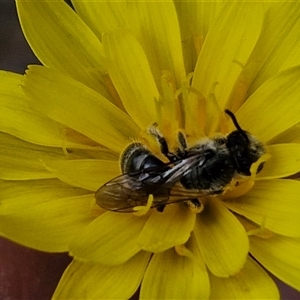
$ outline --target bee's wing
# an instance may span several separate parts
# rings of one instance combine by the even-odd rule
[[[99,206],[105,209],[113,211],[124,212],[134,212],[133,208],[137,206],[146,205],[150,194],[154,195],[153,207],[159,206],[159,203],[163,203],[167,201],[169,197],[170,188],[166,187],[160,183],[150,183],[142,181],[137,177],[130,176],[129,174],[124,174],[110,181],[98,189],[95,195],[96,201]]]
[[[186,175],[193,170],[194,167],[201,167],[205,162],[206,161],[206,157],[200,153],[196,153],[198,154],[192,155],[182,160],[178,163],[170,170],[169,174],[168,175],[166,171],[165,177],[166,179],[165,184],[170,185],[174,184],[179,181],[182,177]]]
[[[167,204],[191,199],[203,193],[184,189],[182,186],[178,185],[173,189],[174,185],[196,165],[202,164],[204,159],[203,156],[195,155],[184,159],[171,168],[167,165],[163,172],[161,169],[143,170],[142,172],[135,174],[124,174],[115,178],[99,188],[95,194],[96,201],[99,206],[108,210],[122,212],[134,212],[133,208],[137,206],[146,205],[150,194],[152,194],[154,198],[152,207],[156,207]]]

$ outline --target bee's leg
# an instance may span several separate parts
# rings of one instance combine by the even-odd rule
[[[170,162],[174,162],[179,159],[178,158],[175,154],[169,151],[169,148],[167,142],[165,138],[158,129],[157,127],[157,123],[155,123],[148,129],[150,134],[154,136],[160,145],[160,149],[162,154],[166,157],[167,157]]]
[[[187,145],[185,137],[183,133],[179,131],[177,136],[179,147],[176,152],[176,155],[179,157],[184,157],[186,154]]]
[[[156,209],[158,212],[163,212],[166,205],[164,204],[157,206]]]

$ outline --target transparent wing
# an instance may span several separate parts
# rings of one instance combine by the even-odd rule
[[[193,167],[200,166],[205,162],[203,156],[195,155],[184,159],[179,162],[173,167],[166,165],[162,172],[162,168],[144,170],[135,174],[124,174],[115,178],[99,188],[95,194],[96,201],[99,206],[108,210],[122,212],[134,212],[133,207],[147,205],[148,197],[151,193],[154,198],[152,207],[163,206],[167,204],[182,201],[184,201],[203,196],[203,192],[199,191],[188,190],[182,187],[178,182],[184,175],[188,174]]]
[[[132,212],[134,207],[139,206],[146,205],[150,194],[153,194],[155,200],[154,201],[153,205],[156,206],[167,201],[169,197],[170,189],[161,184],[155,183],[149,184],[127,174],[125,174],[116,178],[109,182],[104,185],[96,192],[95,197],[98,205],[105,209],[114,211],[125,212]]]

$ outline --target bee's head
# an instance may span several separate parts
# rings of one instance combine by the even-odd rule
[[[227,138],[226,146],[234,161],[237,172],[243,175],[250,176],[251,174],[250,169],[252,164],[258,160],[265,152],[264,148],[261,142],[259,141],[253,136],[249,133],[243,130],[239,125],[233,113],[229,110],[225,110],[225,113],[229,115],[233,122],[237,130],[230,133]],[[257,168],[258,172],[262,170],[262,165]]]

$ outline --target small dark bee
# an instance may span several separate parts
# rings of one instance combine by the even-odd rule
[[[168,145],[164,137],[158,130],[156,124],[149,128],[149,132],[159,141],[162,154],[170,161],[165,163],[153,154],[141,143],[133,143],[126,148],[121,157],[121,167],[123,175],[115,178],[99,188],[95,195],[97,204],[104,209],[120,212],[135,212],[134,207],[146,205],[150,194],[154,196],[151,208],[156,207],[159,212],[163,210],[166,204],[182,201],[188,201],[196,206],[200,206],[199,197],[206,195],[214,195],[222,193],[231,181],[238,176],[251,176],[250,167],[265,153],[264,145],[249,133],[240,127],[233,113],[228,110],[224,111],[231,119],[237,129],[228,135],[211,139],[204,139],[192,147],[188,148],[184,135],[179,132],[178,137],[179,148],[174,153],[169,151]],[[262,168],[262,163],[257,170],[258,173]]]

